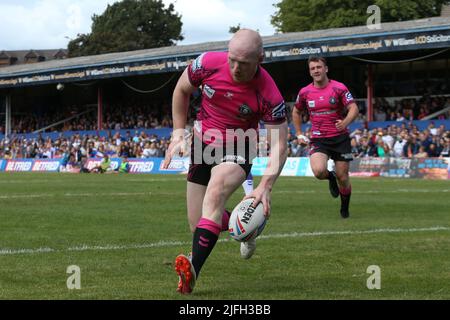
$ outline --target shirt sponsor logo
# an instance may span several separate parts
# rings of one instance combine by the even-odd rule
[[[315,106],[315,101],[308,101],[308,104],[309,108],[314,108]]]
[[[207,97],[211,99],[214,95],[215,94],[215,90],[210,87],[206,84],[205,83],[203,91]]]
[[[321,132],[317,131],[313,131],[313,135],[321,135]]]
[[[333,114],[337,112],[336,110],[332,110],[328,111],[316,112],[311,112],[311,115],[328,115]]]

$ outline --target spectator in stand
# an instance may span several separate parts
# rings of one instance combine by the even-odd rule
[[[450,137],[444,137],[441,139],[443,139],[441,153],[440,151],[439,157],[450,157]]]
[[[363,132],[359,129],[358,128],[356,129],[351,133],[350,134],[350,138],[355,138],[356,142],[359,146],[360,142],[360,140],[363,134]]]
[[[420,108],[418,117],[416,118],[419,120],[421,120],[429,114],[427,111],[427,110],[426,106],[424,106]]]
[[[71,154],[68,148],[64,144],[61,149],[61,160],[60,171],[65,172],[66,170],[67,165],[69,162],[71,155]]]
[[[424,158],[428,157],[428,153],[425,151],[425,147],[424,146],[420,146],[419,149],[418,153],[413,156],[416,158]]]
[[[395,121],[396,119],[396,112],[391,110],[389,110],[387,114],[386,122],[387,121]]]
[[[435,144],[433,143],[432,142],[429,146],[428,150],[426,151],[427,155],[427,157],[439,157],[440,152],[438,150]]]
[[[390,132],[393,130],[391,129],[383,129],[381,132],[381,137],[384,144],[387,145],[388,149],[391,150],[392,150],[394,142],[394,139]]]
[[[404,155],[404,146],[405,146],[407,142],[406,137],[407,137],[407,133],[404,131],[402,131],[397,137],[392,150],[392,155],[395,157],[403,157]]]
[[[396,117],[395,121],[402,122],[400,121],[404,121],[406,120],[402,113],[399,111],[396,113]]]
[[[142,158],[148,158],[152,157],[151,152],[152,154],[152,151],[150,147],[151,143],[150,142],[146,142],[144,147],[143,150],[142,154]]]
[[[436,128],[434,122],[430,122],[430,123],[427,128],[427,129],[431,136],[436,136],[438,133],[438,128]]]
[[[380,134],[378,139],[377,137],[376,144],[376,153],[378,157],[385,157],[389,156],[390,149],[388,145],[384,143],[384,142],[381,135]]]
[[[377,152],[375,143],[369,138],[367,137],[363,137],[360,139],[361,143],[361,148],[360,157],[372,157],[377,156]]]
[[[139,143],[133,143],[132,146],[132,156],[135,158],[142,158],[142,152],[143,152],[141,147]]]
[[[2,157],[6,160],[10,160],[13,159],[12,153],[11,152],[9,148],[5,148],[4,156]]]
[[[119,157],[127,157],[127,159],[130,155],[130,151],[129,142],[127,141],[120,143],[119,152]]]
[[[417,139],[415,135],[410,135],[412,136],[409,136],[405,145],[404,144],[403,155],[404,157],[411,158],[420,151],[419,150],[420,145],[417,141]]]
[[[444,136],[435,136],[436,139],[433,139],[433,143],[436,145],[436,149],[439,157],[445,145],[445,140]]]
[[[161,154],[160,152],[161,157],[165,157],[167,149],[168,149],[169,145],[169,141],[165,139],[162,139],[161,142],[160,146],[160,150]]]
[[[374,120],[377,121],[386,121],[387,117],[387,116],[386,112],[381,109],[381,107],[377,107],[376,109],[375,107]]]
[[[427,153],[432,142],[432,139],[430,138],[428,130],[425,129],[424,131],[419,133],[419,141],[420,145],[424,147],[424,148]]]
[[[352,137],[354,138],[351,138],[351,152],[355,158],[360,157],[363,151],[360,144],[358,144],[356,137]],[[360,140],[361,142],[361,139]]]

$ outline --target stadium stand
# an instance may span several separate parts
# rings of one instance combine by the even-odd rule
[[[135,158],[164,157],[172,127],[170,97],[177,79],[184,67],[202,52],[225,49],[228,43],[223,41],[184,46],[179,46],[67,59],[65,50],[42,51],[0,52],[0,132],[0,159],[52,159],[69,158],[78,165],[87,158],[98,158],[105,154],[113,158]],[[350,126],[354,156],[358,158],[373,157],[448,157],[450,118],[450,23],[447,17],[384,24],[381,31],[369,30],[365,26],[283,34],[265,37],[265,66],[279,85],[288,104],[292,106],[299,88],[310,81],[304,62],[312,53],[326,56],[334,72],[330,76],[346,83],[357,100],[360,111],[359,119]],[[308,147],[300,145],[292,134],[289,143],[291,157],[308,156]],[[197,107],[199,94],[195,93],[192,105],[192,117]],[[308,116],[304,116],[304,133],[309,134]]]

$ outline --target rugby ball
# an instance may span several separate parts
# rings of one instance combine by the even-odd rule
[[[266,219],[264,212],[263,204],[260,202],[256,208],[251,207],[252,203],[253,205],[254,198],[244,200],[237,205],[232,212],[229,221],[229,233],[232,238],[240,242],[245,242],[255,238],[260,235],[264,228],[266,224]]]

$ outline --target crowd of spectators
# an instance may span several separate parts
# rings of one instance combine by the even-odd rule
[[[157,104],[146,104],[140,101],[131,101],[127,102],[117,102],[113,104],[107,104],[104,108],[103,129],[116,130],[156,129],[166,127],[172,127],[170,102],[161,102]],[[30,133],[68,119],[71,119],[50,128],[44,132],[83,131],[97,130],[97,110],[94,106],[90,108],[75,106],[71,106],[62,111],[57,108],[49,108],[46,113],[35,114],[24,112],[12,117],[12,134],[19,134]],[[442,96],[425,96],[418,98],[405,98],[397,100],[382,98],[374,98],[373,111],[373,121],[403,121],[420,120],[427,116],[436,112],[450,107],[450,97]],[[356,121],[365,121],[365,104],[358,101],[361,113]],[[436,117],[440,120],[450,119],[450,110]],[[4,117],[0,116],[0,133],[4,133]],[[307,123],[309,118],[307,113],[303,113],[303,122]]]
[[[402,121],[421,120],[427,116],[444,109],[450,107],[450,97],[441,96],[439,97],[424,96],[418,99],[411,98],[396,100],[390,103],[384,98],[376,98],[374,101],[374,121]],[[439,120],[450,119],[450,110],[436,117]]]
[[[30,133],[49,126],[54,125],[44,132],[84,131],[96,130],[97,126],[97,108],[93,107],[89,108],[76,106],[69,106],[63,111],[53,108],[49,108],[46,113],[36,114],[31,114],[31,112],[24,112],[12,117],[11,130],[12,134],[21,134]],[[170,114],[170,107],[168,103],[152,104],[143,104],[139,103],[123,104],[117,103],[104,106],[103,128],[112,130],[155,129],[166,127],[172,127],[172,120]],[[4,133],[4,118],[0,120],[0,133]]]
[[[40,159],[71,158],[76,163],[80,163],[83,158],[103,158],[106,154],[110,158],[144,158],[164,157],[170,141],[155,135],[148,135],[144,132],[134,131],[134,133],[128,132],[123,136],[118,133],[104,137],[76,134],[68,138],[60,137],[54,140],[38,137],[34,139],[15,138],[0,140],[0,158],[7,159],[21,159],[25,158]],[[449,157],[450,133],[443,125],[437,127],[431,122],[427,129],[420,131],[412,124],[402,123],[398,125],[391,125],[385,128],[369,129],[357,129],[350,134],[351,140],[352,152],[355,158],[368,157]],[[309,145],[300,143],[293,133],[289,133],[288,142],[289,157],[307,157],[309,153]],[[265,155],[261,152],[268,150],[268,146],[264,136],[262,136],[259,145],[260,155]],[[309,137],[310,131],[306,130],[305,135]]]
[[[73,158],[70,160],[79,163],[84,159],[91,158],[103,158],[106,154],[110,158],[141,158],[164,157],[167,149],[169,141],[154,135],[148,135],[144,132],[135,131],[133,135],[128,130],[124,137],[119,133],[105,137],[101,137],[94,135],[85,135],[75,134],[69,138],[65,138],[61,136],[54,140],[49,138],[45,139],[38,137],[34,139],[14,138],[0,140],[0,158],[7,159],[21,159],[25,158],[38,159]]]
[[[166,139],[153,135],[149,136],[142,130],[172,127],[169,103],[161,103],[157,106],[135,104],[133,102],[126,107],[119,105],[111,105],[105,110],[104,129],[114,131],[128,129],[123,137],[118,133],[104,137],[88,135],[75,134],[69,138],[64,138],[62,134],[55,140],[45,139],[40,135],[32,139],[21,138],[21,133],[28,133],[54,122],[82,113],[81,115],[70,120],[51,130],[59,132],[68,131],[78,132],[95,130],[97,125],[95,112],[83,113],[81,109],[74,107],[63,113],[50,114],[43,117],[27,116],[17,117],[13,123],[14,129],[10,139],[0,139],[0,159],[40,158],[38,159],[69,157],[78,164],[84,158],[95,157],[100,158],[107,154],[110,158],[129,157],[127,158],[138,158],[164,157],[169,143]],[[387,156],[400,157],[448,157],[450,133],[442,126],[436,129],[432,123],[427,129],[421,132],[409,120],[421,119],[429,114],[450,106],[450,97],[424,97],[420,99],[403,99],[390,104],[383,98],[376,98],[374,105],[374,121],[396,120],[399,124],[371,130],[357,130],[351,133],[352,154],[356,157],[383,157]],[[294,135],[289,134],[289,157],[305,157],[309,155],[309,146],[300,144]],[[260,143],[260,150],[267,150],[267,143],[262,136]],[[441,115],[441,119],[449,119],[450,111]],[[362,122],[365,118],[361,117],[355,121]],[[303,120],[308,123],[307,113]],[[5,129],[0,126],[0,132]]]
[[[405,157],[409,158],[418,157],[450,157],[449,153],[450,139],[450,132],[442,125],[436,128],[432,121],[427,129],[421,131],[413,124],[407,125],[405,122],[398,125],[391,125],[385,128],[378,128],[370,130],[366,129],[357,129],[350,134],[351,139],[352,153],[355,158],[372,157]],[[300,144],[296,137],[291,134],[289,136],[289,156],[294,157],[301,156],[308,156],[309,152],[309,146],[304,144]],[[305,135],[309,137],[310,133],[308,130]]]

